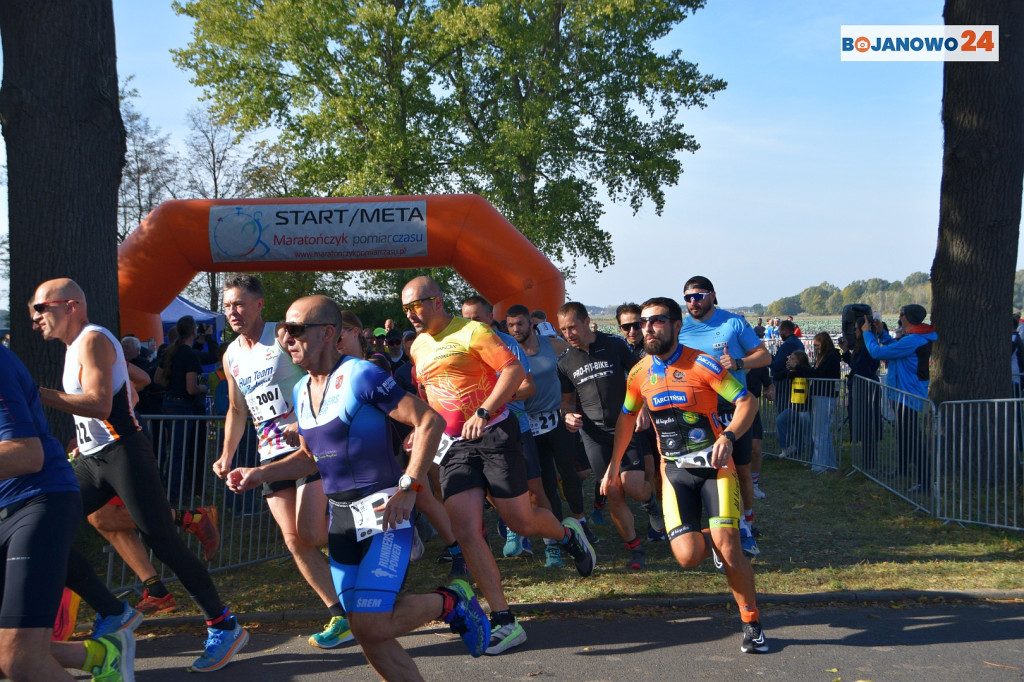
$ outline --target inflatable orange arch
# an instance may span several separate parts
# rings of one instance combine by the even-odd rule
[[[426,196],[336,198],[286,198],[227,200],[174,200],[161,203],[118,248],[121,333],[162,339],[160,313],[199,272],[273,271],[323,271],[414,268],[450,266],[494,306],[495,317],[501,317],[508,306],[518,303],[553,315],[565,300],[564,280],[556,267],[484,199],[477,195],[434,195]]]

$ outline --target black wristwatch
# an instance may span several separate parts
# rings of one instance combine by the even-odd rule
[[[486,409],[482,407],[478,407],[474,415],[486,421],[490,420],[491,416],[490,412]]]
[[[727,438],[731,443],[735,443],[736,439],[735,435],[732,431],[728,430],[724,430],[720,435]]]
[[[737,369],[742,370],[744,367],[744,362],[742,358],[737,358],[735,361],[736,367]]]

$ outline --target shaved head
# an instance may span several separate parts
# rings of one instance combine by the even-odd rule
[[[418,276],[409,281],[402,290],[402,301],[406,302],[406,291],[415,294],[410,297],[411,300],[433,296],[441,297],[442,293],[440,287],[436,281],[427,276]]]
[[[36,294],[33,299],[33,302],[39,302],[48,300],[65,299],[71,299],[79,302],[80,306],[84,309],[86,305],[86,301],[85,294],[81,287],[73,280],[69,278],[58,278],[50,280],[44,282],[37,287]]]
[[[288,319],[289,322],[332,324],[336,330],[340,329],[342,322],[342,312],[337,303],[329,297],[320,294],[298,298],[289,308],[287,318],[291,317],[291,312],[301,315],[301,319],[292,320]]]

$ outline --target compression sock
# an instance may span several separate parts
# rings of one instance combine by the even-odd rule
[[[752,471],[751,475],[752,481],[756,487],[759,483],[759,473],[753,473]]]
[[[221,615],[214,619],[206,621],[206,626],[211,629],[228,630],[233,630],[236,624],[236,619],[232,616],[228,607],[225,607]]]
[[[345,612],[343,608],[340,604],[340,602],[336,602],[328,607],[329,612],[332,617],[345,617]]]
[[[95,640],[87,639],[83,641],[86,649],[86,657],[85,662],[81,669],[88,672],[99,668],[104,662],[106,655],[106,649],[102,643]]]
[[[756,604],[739,604],[739,608],[742,622],[747,623],[755,622],[759,621],[759,611]]]
[[[144,582],[144,585],[150,596],[159,599],[160,599],[168,595],[168,591],[165,585],[162,581],[159,576],[154,576]]]

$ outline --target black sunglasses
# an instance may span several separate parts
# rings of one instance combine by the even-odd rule
[[[640,330],[641,326],[640,322],[631,322],[627,323],[620,324],[620,329],[626,332],[635,331]]]
[[[281,325],[289,335],[296,339],[300,339],[308,328],[320,326],[335,326],[331,323],[296,323],[280,322]]]
[[[646,317],[640,317],[640,323],[643,327],[649,324],[654,325],[663,325],[669,321],[669,316],[664,314],[659,314]]]
[[[32,307],[35,312],[42,313],[50,306],[62,303],[77,303],[77,301],[72,299],[62,299],[58,300],[54,300],[41,302],[32,304]]]

